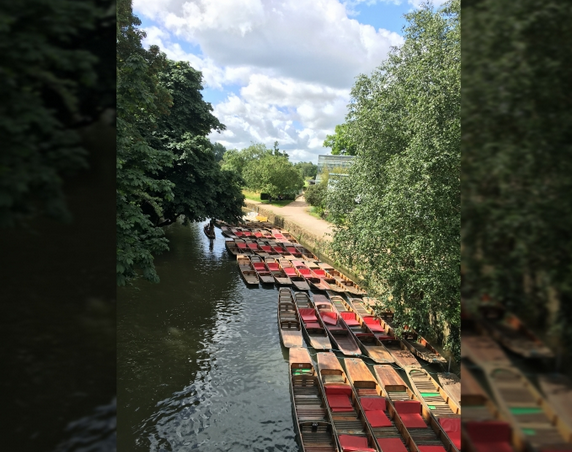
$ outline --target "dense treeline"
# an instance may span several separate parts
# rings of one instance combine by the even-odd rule
[[[335,223],[333,249],[337,259],[362,277],[369,292],[395,311],[396,323],[410,325],[422,334],[438,337],[458,360],[460,353],[460,233],[460,5],[458,0],[451,0],[436,12],[428,5],[406,15],[405,42],[402,47],[393,50],[386,61],[369,76],[359,76],[352,90],[352,98],[345,124],[329,139],[334,151],[343,154],[357,154],[347,178],[343,178],[327,191],[327,204],[330,217]]]
[[[211,217],[233,222],[241,217],[244,198],[241,192],[242,180],[235,173],[221,169],[219,162],[223,150],[211,143],[206,137],[212,130],[220,131],[225,128],[212,113],[212,106],[202,99],[202,75],[185,62],[169,61],[156,45],[144,50],[141,43],[145,33],[136,27],[141,23],[133,14],[130,0],[120,0],[118,4],[117,69],[117,280],[119,286],[140,275],[151,281],[159,281],[153,263],[154,256],[168,249],[168,242],[161,227],[173,223],[180,215],[189,221],[198,221]]]
[[[571,203],[572,187],[570,154],[572,143],[572,68],[569,63],[572,56],[572,5],[566,2],[550,1],[540,3],[527,0],[516,2],[482,0],[463,3],[463,49],[462,110],[463,114],[462,183],[462,234],[463,292],[467,300],[479,298],[485,293],[530,320],[543,324],[552,305],[552,332],[562,331],[562,339],[572,339],[572,285],[569,278],[572,265],[572,207]]]

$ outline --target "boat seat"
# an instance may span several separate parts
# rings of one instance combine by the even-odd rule
[[[360,402],[364,410],[364,411],[375,410],[381,410],[385,411],[387,407],[386,400],[384,397],[360,397]]]
[[[321,315],[322,319],[326,324],[334,326],[338,324],[337,314],[333,312],[322,312]]]
[[[456,447],[460,450],[461,448],[461,420],[458,416],[457,418],[440,418],[438,419],[443,429]]]
[[[321,330],[323,329],[321,325],[319,323],[315,322],[304,322],[306,329],[317,329]]]
[[[381,449],[385,452],[408,452],[405,446],[400,438],[378,438],[377,441]]]
[[[420,402],[413,400],[408,400],[406,401],[395,401],[394,404],[395,408],[402,420],[405,427],[410,428],[428,428],[425,422],[420,414]]]
[[[373,428],[390,427],[393,425],[383,410],[369,410],[365,411],[365,415],[368,420],[370,424]]]
[[[375,452],[375,449],[368,447],[368,438],[363,436],[349,435],[339,435],[338,438],[343,452],[363,451],[364,452]]]
[[[348,326],[359,326],[360,324],[358,320],[356,319],[356,315],[352,312],[346,311],[340,313],[345,322]]]
[[[353,412],[354,410],[351,400],[349,396],[345,394],[328,394],[326,391],[326,396],[328,403],[330,407],[333,412]]]
[[[468,435],[474,444],[475,448],[478,452],[512,452],[513,450],[510,445],[511,441],[511,427],[506,421],[468,421],[463,424]]]
[[[426,445],[424,446],[419,446],[419,451],[422,452],[447,452],[445,448],[442,446],[435,445],[433,446]]]
[[[299,308],[299,313],[301,317],[304,321],[318,321],[315,310],[312,308]]]

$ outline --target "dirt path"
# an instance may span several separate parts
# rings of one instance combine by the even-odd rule
[[[249,200],[248,203],[258,205],[264,209],[272,212],[286,219],[320,238],[326,241],[331,241],[332,229],[332,225],[326,221],[315,217],[308,213],[309,206],[305,201],[304,197],[300,196],[294,201],[286,206],[280,207]]]

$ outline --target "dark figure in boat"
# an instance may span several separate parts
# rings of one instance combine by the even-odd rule
[[[205,234],[210,238],[213,239],[216,237],[214,229],[215,225],[215,220],[213,219],[211,219],[209,223],[210,224],[205,225],[204,230]]]

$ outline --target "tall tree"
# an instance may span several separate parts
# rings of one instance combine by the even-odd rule
[[[463,32],[463,145],[462,178],[463,212],[462,235],[463,291],[466,298],[477,298],[486,292],[496,300],[530,320],[542,323],[547,319],[547,308],[551,299],[559,301],[559,310],[554,314],[558,324],[538,326],[561,328],[565,342],[570,343],[572,332],[568,326],[572,320],[572,286],[570,282],[570,269],[572,265],[572,234],[568,225],[572,220],[571,196],[572,190],[570,149],[572,138],[572,69],[569,62],[572,57],[572,6],[568,2],[547,1],[540,4],[529,0],[514,2],[483,0],[463,4],[463,25],[467,24]]]
[[[143,205],[151,205],[157,214],[161,215],[161,203],[163,199],[172,199],[173,183],[157,174],[165,167],[171,166],[174,158],[173,152],[157,148],[159,144],[156,139],[154,148],[149,142],[162,116],[167,114],[173,100],[167,90],[159,84],[159,75],[167,66],[166,58],[155,45],[148,50],[142,47],[141,41],[145,34],[136,27],[141,23],[133,14],[130,0],[119,0],[117,6],[118,29],[117,40],[117,281],[120,286],[141,273],[144,278],[153,281],[159,281],[153,263],[154,256],[168,249],[168,242],[160,228],[156,228],[149,216],[143,212]]]
[[[348,124],[335,125],[335,133],[331,135],[327,135],[325,140],[322,146],[331,148],[331,155],[356,155],[357,149],[356,144],[352,140],[349,131],[350,125]]]
[[[406,324],[425,334],[442,339],[458,359],[460,351],[459,332],[460,322],[459,263],[460,236],[460,1],[452,0],[435,12],[429,5],[406,15],[405,41],[402,47],[393,50],[386,61],[370,76],[360,75],[351,91],[353,99],[347,119],[349,140],[356,145],[357,156],[347,178],[342,178],[328,196],[329,209],[336,225],[333,246],[339,260],[353,268],[363,277],[369,291],[394,310],[397,324]],[[447,339],[443,337],[443,331],[448,331]]]
[[[243,173],[247,187],[253,190],[269,194],[273,197],[277,197],[280,195],[292,195],[297,193],[303,186],[304,182],[300,174],[291,162],[288,161],[287,157],[280,155],[269,154],[257,159],[253,160],[248,163]]]

